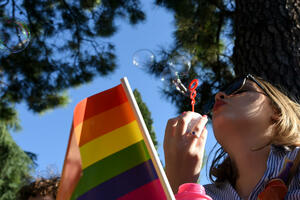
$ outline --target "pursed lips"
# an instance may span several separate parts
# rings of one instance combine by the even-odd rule
[[[221,106],[225,104],[227,104],[227,103],[221,100],[217,100],[215,104],[214,103],[213,111],[220,107]]]

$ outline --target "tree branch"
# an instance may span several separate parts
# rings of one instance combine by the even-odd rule
[[[219,50],[220,52],[219,44],[220,40],[221,30],[223,25],[224,17],[222,13],[220,13],[219,18],[218,26],[216,34],[216,38],[217,52],[217,59],[218,65],[220,65]]]
[[[62,1],[69,12],[72,18],[75,23],[76,27],[75,33],[77,41],[77,53],[75,58],[77,59],[78,55],[79,57],[80,51],[80,44],[81,38],[79,33],[80,31],[80,26],[77,20],[75,20],[77,19],[75,18],[79,16],[75,16],[75,15],[72,10],[68,4],[65,0],[62,0]],[[77,60],[74,60],[74,64],[75,62]]]

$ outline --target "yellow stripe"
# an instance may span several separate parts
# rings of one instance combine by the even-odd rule
[[[142,140],[143,138],[141,132],[139,128],[136,120],[111,132],[99,137],[80,147],[80,151],[82,160],[82,170],[96,162],[125,148],[129,146]]]

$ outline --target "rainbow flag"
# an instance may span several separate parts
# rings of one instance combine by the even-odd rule
[[[152,158],[153,150],[149,149],[148,139],[143,136],[141,128],[134,109],[125,92],[121,83],[120,85],[87,98],[78,103],[74,111],[73,119],[69,142],[57,199],[68,199],[89,200],[96,199],[111,200],[115,199],[122,200],[157,200],[169,199],[170,194],[166,194],[165,180],[160,179],[157,168],[157,162]]]

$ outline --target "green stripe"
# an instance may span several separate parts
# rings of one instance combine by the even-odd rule
[[[83,175],[80,180],[73,194],[80,196],[98,185],[136,166],[150,159],[150,156],[146,147],[144,140],[141,141],[130,146],[116,153],[97,162],[83,170]]]

